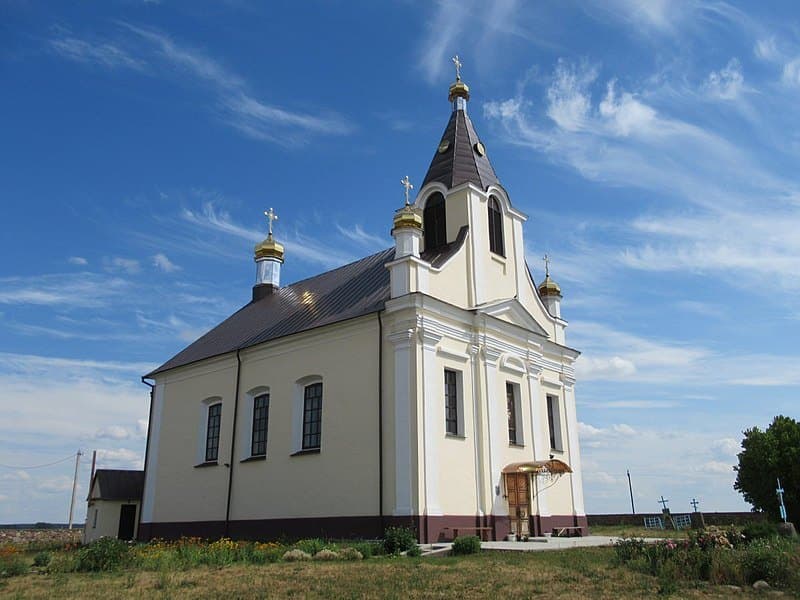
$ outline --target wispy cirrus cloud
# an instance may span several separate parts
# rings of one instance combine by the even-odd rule
[[[109,277],[89,272],[74,274],[47,274],[36,276],[20,276],[0,278],[0,304],[25,304],[47,306],[94,308],[107,305],[112,299],[126,292],[132,286],[128,280],[118,277]]]
[[[308,142],[312,135],[349,135],[354,129],[354,125],[344,117],[331,111],[305,112],[275,105],[259,98],[252,92],[247,80],[202,51],[179,42],[166,33],[153,28],[143,27],[119,20],[117,24],[126,35],[117,34],[112,41],[94,41],[80,38],[61,28],[48,42],[50,47],[63,58],[111,69],[131,69],[170,81],[178,80],[204,89],[210,95],[208,107],[218,120],[251,138],[287,146],[299,146]]]

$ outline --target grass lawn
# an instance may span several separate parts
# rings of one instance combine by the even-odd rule
[[[558,551],[525,553],[513,552],[486,552],[473,556],[433,558],[397,558],[381,557],[355,562],[331,562],[277,563],[260,566],[238,565],[222,568],[194,568],[182,571],[147,572],[130,570],[93,574],[69,573],[52,574],[36,573],[0,580],[0,597],[7,598],[227,598],[301,597],[306,598],[575,598],[608,599],[653,597],[659,595],[659,583],[656,578],[613,565],[613,548],[586,548]],[[704,584],[688,585],[677,589],[677,596],[683,598],[728,598],[732,593],[726,588]],[[753,594],[745,590],[739,597]]]
[[[590,535],[604,536],[625,537],[658,538],[685,539],[688,535],[689,529],[680,530],[668,529],[647,529],[642,526],[620,525],[606,525],[602,526],[590,526]]]

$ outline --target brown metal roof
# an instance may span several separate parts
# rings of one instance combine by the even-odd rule
[[[450,188],[466,182],[471,182],[484,190],[490,185],[499,183],[491,163],[486,155],[481,156],[475,149],[475,144],[479,142],[479,138],[467,113],[463,110],[454,110],[452,114],[442,137],[441,143],[448,142],[448,148],[443,152],[436,151],[424,180],[423,186],[433,181],[441,183]]]
[[[164,371],[259,344],[274,339],[376,312],[381,310],[390,293],[389,271],[384,265],[394,258],[394,247],[380,252],[344,266],[278,289],[262,298],[248,304],[145,377],[151,377]]]
[[[543,460],[537,461],[511,463],[504,467],[502,471],[504,473],[530,472],[536,474],[545,473],[556,474],[573,473],[571,467],[566,463],[557,459],[551,459],[546,461]]]
[[[141,500],[143,493],[144,471],[102,469],[98,469],[95,473],[91,493],[93,494],[95,485],[99,486],[99,495],[94,495],[89,499],[112,500]]]

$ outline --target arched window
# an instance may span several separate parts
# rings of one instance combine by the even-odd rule
[[[423,219],[423,223],[425,240],[425,251],[437,248],[446,244],[446,230],[445,203],[443,195],[437,192],[429,197],[424,210]]]
[[[493,196],[489,198],[488,209],[488,223],[489,229],[490,251],[501,256],[505,256],[504,247],[502,212],[498,200]]]

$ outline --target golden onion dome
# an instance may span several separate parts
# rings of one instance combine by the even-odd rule
[[[422,216],[419,210],[410,205],[406,205],[397,211],[394,216],[393,223],[393,230],[404,228],[422,229]]]
[[[538,289],[540,297],[544,298],[545,297],[554,296],[560,298],[562,297],[560,287],[555,281],[550,278],[549,273],[539,286]]]
[[[268,258],[276,259],[283,263],[284,257],[284,246],[276,241],[270,233],[266,239],[255,246],[255,258],[256,260]]]
[[[450,85],[448,98],[451,103],[455,98],[460,97],[464,98],[465,100],[469,100],[470,95],[468,86],[464,82],[458,79]]]

